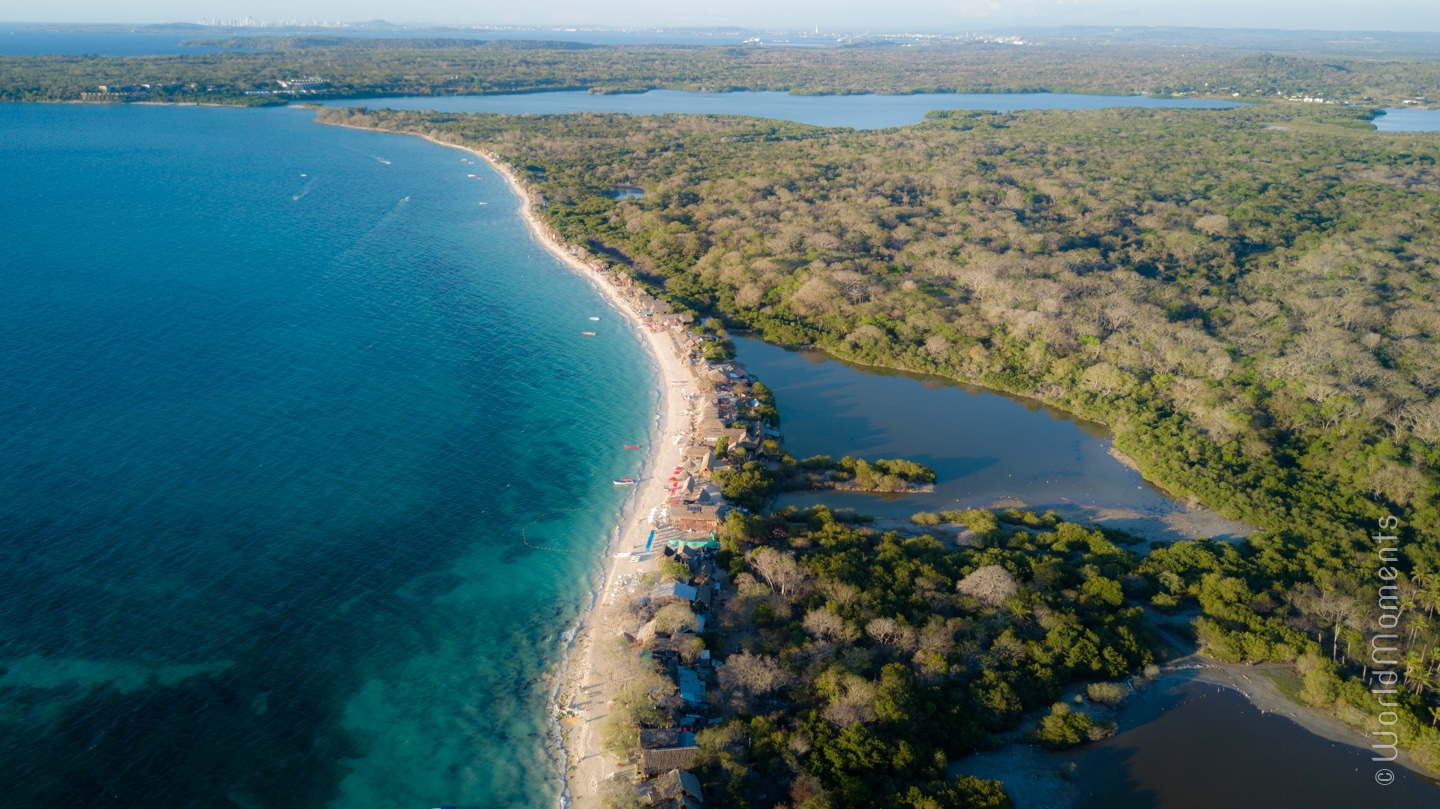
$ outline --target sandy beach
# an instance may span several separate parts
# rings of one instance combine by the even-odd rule
[[[598,652],[602,640],[638,628],[624,609],[616,606],[617,594],[638,576],[657,571],[663,548],[658,546],[645,553],[652,526],[648,520],[651,507],[667,505],[670,496],[669,471],[683,465],[682,451],[692,427],[688,396],[700,390],[693,368],[680,358],[670,331],[652,324],[633,302],[630,290],[611,282],[612,275],[595,270],[550,235],[536,214],[532,195],[501,162],[480,150],[415,133],[404,133],[481,158],[503,178],[516,197],[519,212],[535,240],[560,261],[586,278],[604,297],[617,317],[640,337],[657,375],[657,415],[646,452],[646,462],[632,495],[619,515],[617,528],[605,550],[589,606],[570,635],[571,640],[559,665],[550,711],[555,723],[553,752],[565,778],[559,805],[582,808],[599,806],[599,786],[606,777],[631,775],[630,767],[603,750],[598,731],[618,683],[616,670]],[[593,325],[604,329],[605,319]]]
[[[682,451],[691,428],[688,395],[699,391],[693,369],[678,356],[669,331],[650,324],[623,287],[617,286],[549,236],[535,212],[532,197],[512,173],[488,154],[436,140],[441,145],[451,146],[479,156],[501,175],[518,198],[520,213],[535,239],[558,259],[587,278],[641,338],[657,373],[657,416],[644,468],[633,495],[620,515],[618,529],[606,551],[589,609],[582,616],[561,665],[551,709],[557,723],[559,764],[563,764],[565,785],[561,806],[590,807],[599,805],[598,785],[608,777],[631,774],[627,766],[602,749],[598,728],[618,683],[615,672],[598,652],[601,640],[635,629],[627,612],[616,606],[616,594],[636,577],[657,570],[661,546],[645,551],[652,527],[647,518],[651,507],[664,507],[670,496],[669,471],[683,465]]]

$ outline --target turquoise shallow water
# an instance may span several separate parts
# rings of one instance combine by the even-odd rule
[[[412,138],[321,127],[304,111],[0,105],[0,389],[0,771],[0,806],[324,807],[552,806],[558,789],[545,749],[543,673],[588,596],[592,574],[622,498],[608,480],[637,471],[640,458],[619,448],[648,431],[657,385],[640,346],[585,280],[562,267],[529,238],[499,177],[459,152]],[[530,534],[580,553],[533,552],[520,543],[520,528],[539,517]],[[597,338],[578,338],[601,315]]]

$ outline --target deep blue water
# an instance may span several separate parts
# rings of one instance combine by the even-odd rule
[[[647,433],[657,385],[639,344],[593,289],[531,241],[501,180],[463,153],[412,138],[318,126],[307,111],[0,104],[0,418],[0,806],[332,807],[550,807],[557,773],[545,754],[544,671],[588,596],[594,567],[622,500],[608,480],[635,472],[639,459],[619,448]],[[530,551],[520,542],[525,525],[532,535],[576,554]],[[599,338],[578,338],[601,315]]]
[[[743,115],[792,121],[820,126],[868,129],[902,126],[920,122],[928,111],[957,109],[1003,111],[1035,109],[1095,109],[1113,107],[1231,108],[1239,104],[1226,101],[1050,93],[805,96],[779,92],[705,93],[657,90],[643,93],[602,95],[576,91],[499,95],[437,97],[433,96],[328,101],[327,105],[469,113],[544,114],[583,112],[615,112],[635,114],[716,114]]]

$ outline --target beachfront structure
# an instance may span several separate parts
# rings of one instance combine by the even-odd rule
[[[686,461],[695,464],[695,476],[707,479],[711,476],[711,470],[714,459],[713,453],[710,447],[703,445],[692,445],[687,447],[682,451],[682,455]]]
[[[707,701],[707,694],[704,679],[694,667],[678,666],[677,675],[680,697],[688,705],[701,705]]]
[[[691,585],[674,582],[667,582],[656,585],[650,596],[652,604],[663,604],[678,601],[689,603],[695,601],[697,596],[696,588]]]
[[[668,809],[700,809],[703,805],[703,795],[698,777],[683,769],[673,769],[656,779],[651,787],[648,799],[651,805]]]
[[[694,746],[694,734],[686,732],[679,728],[642,728],[639,732],[640,745],[641,749],[659,749]]]
[[[722,506],[717,504],[698,504],[686,505],[676,515],[675,523],[676,527],[683,531],[702,532],[711,532],[716,531],[720,528],[723,519]]]
[[[677,769],[685,769],[691,766],[699,751],[698,747],[693,746],[666,748],[641,751],[639,769],[644,776],[654,776]]]

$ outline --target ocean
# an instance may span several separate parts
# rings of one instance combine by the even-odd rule
[[[649,436],[658,382],[639,341],[584,278],[566,269],[529,236],[500,177],[465,153],[413,138],[318,126],[308,110],[0,104],[0,452],[0,806],[331,807],[551,807],[558,797],[558,771],[547,755],[547,673],[583,607],[624,495],[609,480],[638,472],[643,459],[620,448]]]

